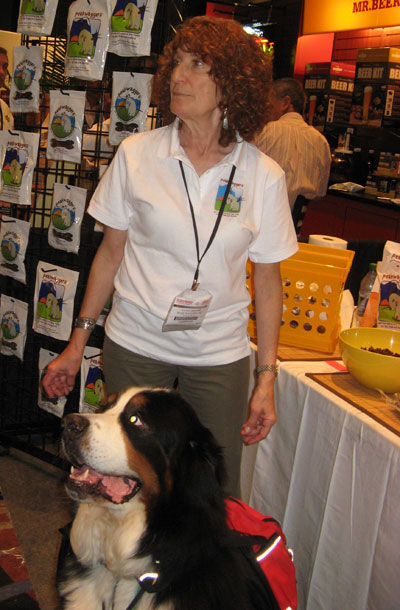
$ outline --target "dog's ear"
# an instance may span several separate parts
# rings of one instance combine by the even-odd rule
[[[197,497],[199,501],[204,500],[209,501],[222,493],[222,488],[226,480],[226,474],[225,465],[222,448],[218,445],[214,437],[210,431],[199,423],[196,433],[183,449],[175,468],[174,483],[175,490],[183,494],[192,498]]]

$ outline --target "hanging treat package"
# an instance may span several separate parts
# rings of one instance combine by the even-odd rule
[[[4,355],[16,356],[22,361],[25,347],[27,332],[27,326],[28,304],[5,294],[1,294],[0,308],[1,330],[0,352]]]
[[[34,313],[33,328],[36,332],[62,340],[68,340],[71,333],[74,301],[79,274],[78,272],[57,266],[39,260],[37,268],[34,301]]]
[[[63,417],[64,409],[67,399],[65,396],[49,398],[45,391],[42,384],[42,380],[46,373],[46,369],[49,363],[55,359],[59,354],[50,351],[40,347],[38,364],[39,370],[39,378],[38,401],[38,406],[44,410],[58,417]]]
[[[101,349],[94,347],[90,347],[86,346],[84,352],[81,368],[81,390],[79,412],[95,412],[101,410],[107,403],[107,397],[103,371],[102,358],[103,353]]]
[[[139,56],[149,56],[151,49],[151,32],[157,7],[157,0],[111,0],[112,10],[110,40],[109,51],[124,57]]]
[[[1,246],[0,255],[0,274],[9,276],[26,285],[25,255],[29,237],[30,227],[30,223],[19,219],[13,218],[3,215],[2,217],[0,231],[0,242]]]
[[[57,249],[75,253],[79,252],[81,227],[85,207],[87,191],[84,188],[56,183],[54,183],[53,198],[51,214],[51,220],[48,231],[48,241],[49,245]]]
[[[20,205],[31,205],[31,198],[33,173],[37,160],[39,142],[40,134],[18,131],[3,131],[0,131],[0,153],[1,165],[0,200]]]
[[[86,80],[102,80],[109,42],[109,30],[110,8],[108,0],[77,0],[71,4],[68,14],[67,31],[68,41],[65,59],[65,75],[69,78],[73,77]]]
[[[39,84],[39,80],[42,74],[43,54],[43,47],[39,46],[33,46],[29,47],[23,46],[18,46],[13,48],[13,77],[11,82],[10,101],[10,108],[12,112],[18,113],[39,112],[39,101],[40,97]]]
[[[114,72],[113,77],[111,115],[109,138],[110,144],[117,145],[126,137],[135,133],[145,131],[147,115],[150,101],[150,86],[152,75],[148,74],[131,73],[123,72]]]
[[[18,33],[33,35],[43,35],[47,36],[51,35],[58,3],[58,0],[20,0],[20,6],[17,30]]]
[[[85,101],[85,91],[72,91],[50,90],[50,105],[49,128],[46,155],[47,159],[70,161],[74,163],[80,163],[82,146],[82,135]]]

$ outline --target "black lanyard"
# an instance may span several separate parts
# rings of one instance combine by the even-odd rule
[[[190,207],[195,237],[197,260],[197,265],[191,289],[196,290],[198,286],[199,267],[202,260],[212,243],[219,227],[227,200],[231,187],[234,175],[237,167],[233,164],[231,172],[225,191],[225,192],[217,218],[212,232],[207,245],[203,253],[200,258],[198,233],[193,206],[190,197],[187,184],[182,162],[179,161],[181,171],[186,191]]]

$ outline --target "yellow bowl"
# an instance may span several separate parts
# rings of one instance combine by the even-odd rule
[[[393,356],[367,351],[369,347],[387,349],[395,353],[400,353],[400,331],[394,331],[386,329],[361,327],[343,330],[339,336],[339,343],[343,362],[352,376],[360,383],[369,388],[382,390],[388,393],[400,392],[400,357]]]

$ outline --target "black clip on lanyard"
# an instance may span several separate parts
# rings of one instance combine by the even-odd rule
[[[201,257],[199,251],[199,243],[197,227],[192,203],[190,197],[187,184],[182,162],[179,161],[181,171],[186,191],[190,207],[196,243],[197,265],[192,284],[191,290],[196,290],[199,284],[198,280],[200,263],[211,245],[219,227],[230,190],[236,169],[236,165],[233,165],[221,205],[215,224],[207,245]]]

